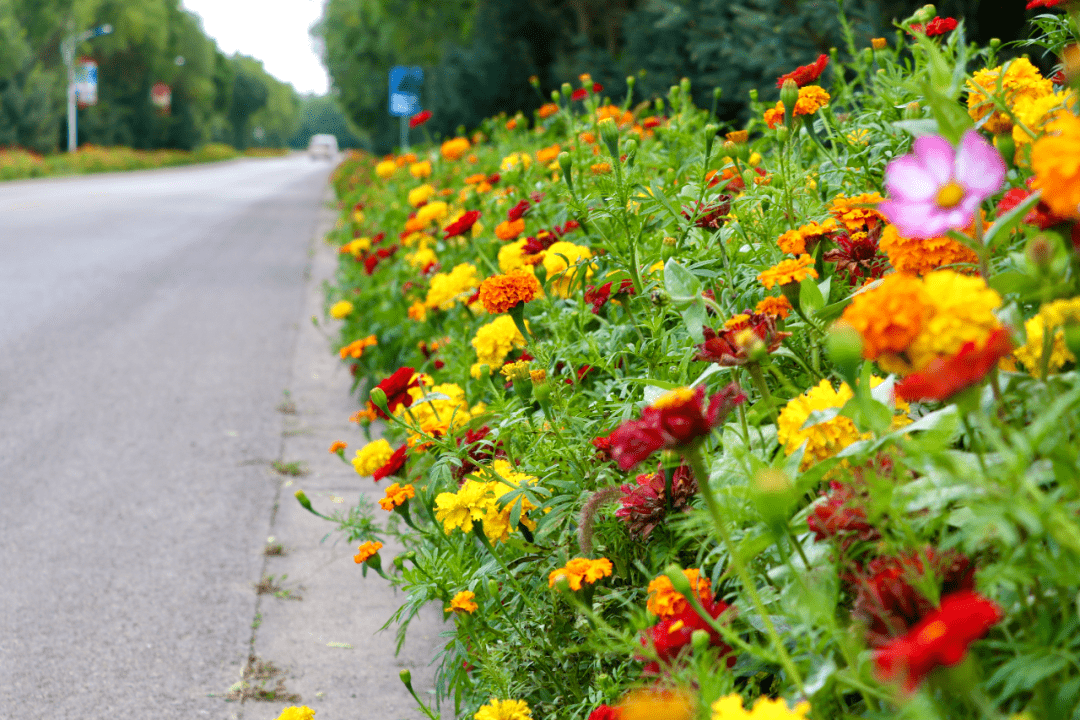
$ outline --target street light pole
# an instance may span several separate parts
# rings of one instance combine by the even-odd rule
[[[75,82],[75,52],[79,43],[94,37],[111,33],[113,29],[112,25],[106,24],[81,33],[69,35],[61,43],[62,56],[68,72],[67,105],[68,131],[68,152],[76,151],[77,133],[76,91]]]

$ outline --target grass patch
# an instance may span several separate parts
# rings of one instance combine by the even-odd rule
[[[271,464],[272,469],[281,475],[285,475],[293,477],[300,477],[308,474],[308,470],[301,461],[286,462],[278,460],[274,460]]]
[[[285,685],[285,672],[269,661],[264,661],[251,654],[243,671],[241,680],[231,686],[225,697],[227,701],[237,701],[252,700],[257,701],[298,703],[302,700],[299,694],[288,691]]]

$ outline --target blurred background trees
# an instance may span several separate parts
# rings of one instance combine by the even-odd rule
[[[324,58],[346,115],[367,133],[376,152],[389,151],[398,139],[398,121],[387,114],[387,72],[392,65],[420,65],[426,70],[422,106],[433,113],[427,132],[445,136],[500,112],[530,111],[549,99],[550,91],[586,72],[604,86],[604,94],[620,100],[625,95],[627,75],[636,75],[635,101],[660,96],[683,77],[690,78],[697,105],[709,107],[715,86],[723,89],[719,114],[730,119],[745,111],[749,89],[758,88],[764,100],[774,97],[776,77],[836,47],[846,53],[835,0],[327,0],[322,22],[313,31],[322,40]],[[940,0],[938,13],[965,19],[968,39],[983,42],[992,37],[1011,40],[1023,25],[1023,1]],[[895,38],[893,20],[907,17],[927,0],[843,0],[858,48],[867,47],[871,37]],[[528,83],[534,74],[540,80],[541,94]]]

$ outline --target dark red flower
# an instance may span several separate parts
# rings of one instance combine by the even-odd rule
[[[574,230],[580,228],[580,223],[572,219],[567,221],[561,226],[557,225],[553,227],[553,232],[561,237]]]
[[[571,100],[576,101],[585,99],[588,95],[588,90],[584,88],[580,88],[573,91],[571,96]]]
[[[602,704],[592,711],[586,720],[620,720],[622,712],[620,708],[616,707],[612,707],[605,704]]]
[[[584,298],[586,302],[592,304],[592,310],[593,314],[599,314],[600,309],[608,302],[612,295],[612,288],[613,282],[610,281],[598,287],[589,285],[586,289]],[[633,282],[628,279],[623,279],[614,295],[630,295],[634,294]]]
[[[692,635],[695,630],[704,630],[708,632],[711,646],[721,648],[720,657],[726,656],[726,665],[730,669],[736,661],[732,648],[724,643],[721,635],[694,610],[688,603],[682,611],[667,619],[661,621],[646,630],[641,642],[644,647],[652,645],[658,656],[659,662],[650,662],[643,669],[644,674],[658,674],[660,670],[660,663],[670,664],[679,660],[687,653],[691,643]],[[731,607],[721,600],[711,599],[701,603],[704,610],[714,619],[718,618]]]
[[[385,394],[387,399],[387,409],[391,414],[400,406],[410,407],[414,400],[408,391],[412,388],[419,387],[419,380],[416,376],[415,371],[412,367],[402,367],[377,385]],[[387,419],[388,415],[376,406],[375,411],[379,418]]]
[[[448,239],[455,236],[462,235],[470,230],[477,221],[481,215],[480,211],[473,210],[465,212],[460,218],[446,227],[445,230],[446,234],[444,239]]]
[[[684,206],[682,210],[682,217],[692,221],[696,227],[704,229],[717,230],[723,225],[731,207],[731,196],[724,194],[719,194],[711,200]]]
[[[705,342],[697,346],[698,351],[694,359],[704,361],[717,363],[723,366],[739,366],[751,361],[750,353],[754,350],[754,338],[761,343],[767,353],[775,352],[785,338],[790,337],[791,333],[776,331],[776,318],[770,315],[754,313],[747,313],[744,317],[718,333],[709,327],[703,328]],[[744,335],[747,330],[751,333],[748,337]]]
[[[464,437],[458,437],[456,442],[459,448],[464,446],[467,454],[462,458],[461,465],[455,469],[453,473],[456,480],[461,483],[467,475],[483,465],[488,464],[496,457],[500,457],[506,454],[498,448],[502,443],[494,444],[490,438],[491,431],[489,426],[485,425],[477,430],[467,429]]]
[[[905,691],[912,692],[932,670],[939,666],[952,666],[958,664],[964,657],[970,644],[983,636],[1004,617],[1002,609],[995,603],[971,591],[962,591],[943,598],[940,607],[927,615],[903,637],[897,638],[875,652],[874,658],[878,675],[885,681],[902,680]]]
[[[929,566],[927,571],[922,554],[916,553],[898,556],[883,556],[871,560],[864,569],[844,579],[854,585],[856,595],[851,616],[865,624],[867,643],[873,647],[879,647],[904,634],[933,610],[934,606],[919,590],[927,582],[926,575],[933,575],[942,596],[973,588],[975,568],[967,557],[957,552],[940,553],[929,547],[925,549],[925,559]]]
[[[1068,220],[1068,218],[1056,216],[1046,203],[1041,200],[1024,215],[1023,222],[1036,226],[1044,230]],[[1020,188],[1012,188],[1004,194],[998,204],[997,214],[1000,217],[1013,209],[1033,193],[1030,189]]]
[[[378,264],[382,260],[392,256],[398,249],[398,245],[394,245],[387,248],[380,248],[375,252],[363,258],[366,274],[371,275]]]
[[[497,184],[501,179],[500,173],[493,173],[486,178],[486,182],[491,185]]]
[[[612,455],[622,470],[628,470],[657,450],[678,448],[690,445],[710,433],[712,429],[722,423],[730,411],[746,398],[737,384],[731,383],[710,399],[706,408],[703,385],[693,389],[687,388],[671,391],[643,410],[641,420],[624,422],[611,436]]]
[[[593,93],[598,93],[602,92],[603,88],[602,84],[598,83],[593,83],[592,88]]]
[[[521,218],[528,211],[531,206],[529,199],[523,199],[507,212],[508,221],[513,222]]]
[[[844,547],[856,540],[864,541],[878,539],[880,535],[879,531],[867,522],[866,506],[866,493],[858,490],[851,483],[844,483],[830,480],[830,489],[825,502],[816,504],[807,519],[808,526],[818,541],[834,538]]]
[[[611,443],[610,434],[607,436],[599,436],[592,439],[591,443],[597,451],[596,459],[602,462],[605,462],[612,459],[611,452]]]
[[[786,80],[790,79],[794,81],[799,88],[803,87],[812,83],[820,77],[828,63],[830,57],[826,54],[821,54],[815,62],[808,65],[798,67],[794,70],[778,78],[776,87],[781,88]]]
[[[949,17],[935,17],[924,27],[921,23],[911,24],[909,34],[913,35],[916,32],[923,32],[929,37],[942,35],[953,30],[957,27],[958,23],[956,19]]]
[[[1065,0],[1031,0],[1026,4],[1026,9],[1031,10],[1040,7],[1050,8],[1055,7],[1067,1]]]
[[[878,253],[878,239],[883,227],[876,226],[868,232],[845,233],[835,236],[830,236],[839,247],[826,252],[823,257],[823,261],[836,263],[836,271],[844,274],[850,284],[854,285],[866,279],[876,279],[881,277],[888,267],[888,259]]]
[[[642,121],[642,127],[647,130],[652,129],[658,127],[662,124],[663,119],[659,117],[654,116],[646,118]]]
[[[377,482],[383,478],[398,473],[403,467],[405,462],[407,450],[407,444],[403,444],[396,449],[387,463],[372,473],[373,480]]]
[[[540,230],[534,238],[534,236],[527,237],[526,242],[521,251],[523,256],[538,256],[553,244],[558,241],[558,235],[546,230]],[[537,258],[537,263],[542,258]]]
[[[656,472],[638,475],[635,480],[637,485],[630,483],[621,485],[620,490],[625,494],[619,499],[620,507],[614,514],[626,523],[630,535],[644,541],[667,515],[669,510],[676,512],[685,512],[689,510],[691,500],[699,491],[698,483],[687,465],[681,464],[672,473],[670,502],[667,496],[665,470],[661,465]]]
[[[954,356],[933,359],[923,371],[909,375],[895,386],[896,397],[909,401],[924,400],[946,400],[961,391],[977,384],[996,366],[999,360],[1011,354],[1014,347],[1009,327],[1002,327],[992,332],[983,345],[977,349],[973,341],[966,342]]]
[[[432,116],[432,112],[428,110],[423,110],[412,116],[409,121],[409,127],[412,128],[418,127],[428,121]]]
[[[1062,87],[1066,85],[1068,81],[1066,76],[1063,70],[1059,70],[1050,77],[1051,82],[1055,85]]]

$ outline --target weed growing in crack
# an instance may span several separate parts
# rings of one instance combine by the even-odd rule
[[[263,661],[251,654],[243,671],[241,680],[231,686],[224,698],[228,701],[242,701],[247,700],[297,703],[301,701],[300,695],[288,691],[285,685],[285,672],[269,661]]]
[[[283,390],[283,401],[276,407],[277,411],[283,414],[297,414],[297,408],[295,403],[291,398],[290,390]]]
[[[272,469],[281,475],[285,475],[293,477],[300,477],[308,474],[308,470],[301,461],[285,462],[278,460],[274,460],[271,464]]]
[[[284,574],[278,578],[274,575],[268,575],[263,577],[255,586],[256,594],[260,595],[269,594],[280,599],[297,600],[302,600],[302,596],[295,590],[283,587],[282,583],[287,579],[288,575]]]

